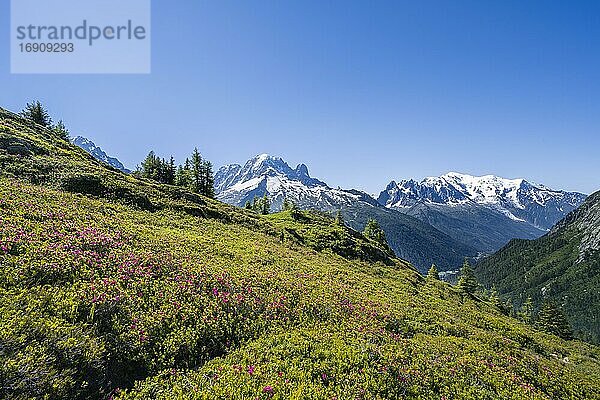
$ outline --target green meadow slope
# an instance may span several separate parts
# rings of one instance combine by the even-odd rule
[[[487,302],[461,294],[444,282],[424,280],[409,264],[390,255],[359,234],[319,214],[284,212],[263,217],[170,187],[137,180],[96,162],[81,150],[53,136],[51,132],[0,109],[0,398],[143,399],[153,398],[210,399],[399,399],[600,399],[600,349],[592,345],[544,334],[505,316]]]

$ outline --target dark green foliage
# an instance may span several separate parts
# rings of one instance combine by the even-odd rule
[[[35,101],[31,103],[27,103],[26,108],[22,110],[21,115],[25,118],[30,120],[37,124],[41,125],[45,127],[50,127],[52,123],[52,119],[50,117],[48,112],[42,105],[39,101]]]
[[[189,176],[190,177],[189,188],[192,192],[202,194],[208,197],[214,197],[214,180],[212,168],[212,164],[208,161],[203,159],[197,148],[195,148],[190,159],[189,163],[184,166],[184,170],[186,167],[190,171]]]
[[[571,328],[562,310],[551,301],[548,300],[543,302],[538,315],[537,324],[541,329],[567,340],[572,339],[573,333]]]
[[[369,219],[366,224],[363,233],[366,237],[374,241],[379,245],[380,245],[383,250],[389,253],[393,254],[393,252],[389,246],[386,237],[385,233],[379,224],[375,219]]]
[[[70,138],[69,131],[66,127],[62,120],[59,120],[57,124],[53,127],[54,132],[62,139],[69,142]]]
[[[192,184],[192,176],[191,165],[190,161],[187,157],[183,165],[179,165],[176,172],[174,181],[175,185],[180,186],[186,188],[190,188]]]
[[[246,203],[246,208],[251,210],[262,215],[268,215],[271,210],[271,204],[267,194],[264,194],[263,197],[255,197],[251,203],[249,202]]]
[[[460,270],[460,277],[457,286],[462,292],[467,294],[474,295],[479,288],[479,284],[469,263],[468,260],[465,260],[463,265]]]
[[[78,174],[76,175],[66,176],[61,181],[61,189],[68,192],[86,194],[98,196],[102,195],[106,191],[106,187],[103,184],[99,176],[90,174]]]
[[[289,211],[297,207],[294,202],[290,201],[286,196],[282,204],[282,211]]]
[[[435,265],[433,263],[427,274],[427,280],[430,281],[439,281],[440,279],[440,277],[436,266]]]
[[[184,164],[176,167],[174,158],[171,156],[168,161],[159,157],[152,150],[138,168],[135,175],[144,178],[151,179],[160,183],[181,186],[193,192],[212,198],[214,197],[214,179],[212,165],[209,161],[203,159],[197,148],[195,148],[190,159],[186,159]]]
[[[527,297],[526,301],[523,303],[520,309],[517,314],[518,318],[522,320],[524,322],[528,324],[533,324],[534,320],[534,307],[533,302],[531,297]]]
[[[490,291],[489,300],[494,306],[501,310],[504,309],[505,304],[503,304],[500,298],[500,296],[495,286],[493,286]]]
[[[589,196],[581,207],[570,214],[546,235],[536,240],[513,240],[497,253],[481,261],[475,268],[476,277],[486,286],[495,285],[503,296],[510,296],[518,309],[529,297],[535,309],[540,308],[544,298],[560,304],[577,337],[600,344],[600,297],[597,292],[600,285],[600,251],[594,249],[600,229],[598,225],[600,210],[600,191]]]
[[[138,168],[137,175],[143,178],[151,179],[161,183],[173,185],[175,182],[175,177],[176,171],[173,157],[170,157],[169,161],[162,159],[155,155],[154,151],[151,151]]]

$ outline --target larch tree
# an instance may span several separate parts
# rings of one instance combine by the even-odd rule
[[[21,111],[20,115],[25,118],[30,120],[40,125],[47,127],[51,127],[52,123],[52,119],[50,117],[48,112],[42,105],[39,101],[35,101],[31,103],[27,103],[26,107]]]
[[[478,290],[479,284],[469,263],[467,259],[465,259],[464,263],[460,270],[460,277],[458,283],[458,288],[464,293],[472,295]]]

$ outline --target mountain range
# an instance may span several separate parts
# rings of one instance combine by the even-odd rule
[[[132,172],[126,168],[121,161],[114,157],[110,156],[93,142],[87,138],[80,136],[78,136],[72,139],[72,143],[79,147],[83,149],[90,154],[96,159],[105,163],[121,171],[127,173]]]
[[[399,183],[392,181],[378,197],[378,202],[389,208],[408,214],[428,223],[455,238],[462,238],[482,252],[489,253],[497,250],[513,238],[533,239],[541,236],[568,213],[578,207],[587,197],[581,193],[552,190],[543,185],[531,183],[523,179],[506,179],[492,175],[474,176],[452,172],[438,177],[430,177],[418,182],[414,180],[404,180]]]
[[[464,257],[477,257],[494,252],[514,238],[534,239],[546,233],[550,227],[585,200],[585,194],[552,190],[543,185],[531,183],[523,179],[507,179],[490,175],[479,177],[456,173],[424,179],[420,183],[414,180],[392,181],[379,195],[377,199],[365,192],[331,187],[324,182],[310,176],[305,163],[292,168],[280,157],[261,154],[247,161],[244,165],[234,164],[223,166],[215,174],[215,188],[218,200],[238,206],[266,194],[271,200],[273,210],[279,210],[286,198],[304,209],[315,209],[328,212],[341,211],[348,225],[360,231],[369,218],[377,219],[386,233],[390,245],[395,252],[424,271],[433,263],[438,263],[441,270],[452,270],[461,264]]]
[[[454,239],[429,224],[410,216],[382,206],[370,195],[362,191],[333,188],[321,181],[310,176],[306,165],[302,164],[293,169],[281,158],[265,154],[261,154],[247,161],[243,166],[235,164],[221,167],[215,175],[215,190],[217,199],[233,205],[242,206],[256,197],[261,197],[267,194],[271,201],[272,210],[280,210],[284,199],[294,202],[299,208],[318,210],[332,213],[340,210],[346,223],[352,228],[361,231],[369,219],[376,219],[385,231],[390,246],[398,256],[409,261],[422,272],[426,272],[433,262],[442,270],[450,270],[461,264],[465,257],[477,257],[477,250],[469,245]]]
[[[600,399],[600,349],[594,345],[553,335],[509,316],[495,301],[436,280],[434,274],[425,279],[408,262],[395,258],[374,241],[318,212],[289,211],[264,215],[220,202],[182,187],[165,184],[121,172],[66,141],[58,132],[0,108],[0,391],[1,399],[146,399],[151,398],[370,399]],[[594,195],[564,224],[573,235],[577,256],[585,260],[597,251],[598,238],[596,205]],[[374,203],[372,208],[426,225],[416,219]]]
[[[221,167],[215,175],[215,190],[218,200],[241,207],[256,197],[269,196],[273,210],[280,210],[285,198],[304,209],[313,209],[332,213],[340,210],[347,224],[357,230],[362,230],[369,218],[376,219],[384,230],[391,247],[397,255],[414,264],[422,273],[434,262],[441,271],[456,270],[465,257],[475,259],[494,252],[506,245],[511,239],[535,239],[545,234],[559,220],[582,204],[587,196],[581,193],[556,190],[522,179],[506,179],[492,175],[474,176],[453,172],[437,177],[429,177],[419,181],[413,179],[390,182],[377,198],[361,190],[334,188],[311,176],[305,163],[292,168],[281,158],[262,153],[243,164],[232,164]],[[116,158],[110,156],[88,139],[78,136],[72,142],[99,160],[126,173],[131,172]]]

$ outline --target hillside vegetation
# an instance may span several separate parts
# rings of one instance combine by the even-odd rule
[[[571,213],[561,221],[545,236],[536,240],[514,240],[494,255],[482,261],[476,268],[476,274],[484,284],[495,285],[500,293],[511,297],[518,306],[531,296],[538,309],[543,300],[550,300],[562,306],[569,321],[579,337],[600,344],[600,191],[589,196],[581,207]]]
[[[0,121],[0,398],[19,399],[32,398],[211,399],[375,399],[379,398],[450,399],[600,399],[600,351],[596,346],[544,334],[503,315],[489,303],[459,292],[441,281],[425,280],[408,263],[394,258],[375,243],[319,214],[290,211],[263,217],[176,188],[133,178],[96,162],[88,155],[42,128],[2,110]]]

